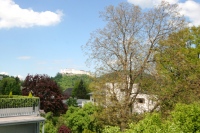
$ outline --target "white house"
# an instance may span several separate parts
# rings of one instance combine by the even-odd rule
[[[132,92],[132,96],[130,97],[135,97],[135,101],[132,108],[132,112],[135,113],[142,113],[147,112],[151,110],[155,107],[156,103],[155,101],[156,97],[155,95],[151,95],[144,93],[139,93],[138,90],[138,84],[134,84],[133,87]],[[125,92],[121,89],[122,87],[122,83],[121,85],[117,84],[107,83],[106,86],[106,97],[114,95],[116,96],[118,101],[122,101],[125,100]],[[89,93],[91,102],[95,102],[95,100],[94,93]],[[106,102],[108,102],[110,101],[106,98]]]

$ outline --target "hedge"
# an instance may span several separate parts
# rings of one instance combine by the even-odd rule
[[[5,95],[0,95],[0,108],[16,108],[25,107],[29,107],[38,106],[39,104],[39,98],[37,97],[30,97],[32,98],[25,96],[21,96],[11,95],[13,96]]]

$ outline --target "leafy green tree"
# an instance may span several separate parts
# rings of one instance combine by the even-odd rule
[[[68,110],[64,116],[63,114],[63,116],[65,120],[65,125],[71,129],[73,133],[81,133],[86,129],[90,130],[94,132],[100,132],[100,126],[98,124],[97,120],[95,118],[96,107],[91,103],[86,103],[83,108],[76,107],[70,106]]]
[[[0,91],[1,91],[0,93],[4,95],[8,95],[11,91],[13,95],[21,95],[21,82],[19,78],[17,77],[7,77],[3,78],[0,82]]]
[[[56,81],[58,81],[63,77],[61,73],[57,73],[55,77],[52,78]]]
[[[149,113],[145,114],[144,119],[143,119],[138,122],[132,122],[129,126],[123,133],[199,133],[200,131],[200,108],[199,103],[195,103],[187,105],[188,104],[182,104],[178,103],[175,108],[170,114],[167,118],[162,116],[160,113]],[[114,126],[106,126],[103,131],[103,133],[122,133],[119,129],[121,128]]]
[[[45,117],[46,121],[45,119],[45,126],[44,124],[45,132],[46,133],[58,133],[57,130],[56,126],[53,124],[53,113],[51,112],[47,112],[49,113],[46,113],[44,117]],[[41,127],[40,129],[40,133],[42,133]]]
[[[71,97],[67,99],[66,103],[68,107],[71,106],[77,107],[78,106],[77,99],[76,99],[72,97]]]
[[[134,133],[132,132],[137,133],[161,133],[163,132],[162,127],[162,123],[163,125],[161,115],[157,113],[152,113],[154,114],[146,114],[146,115],[143,120],[142,120],[137,123],[131,123],[129,126],[130,129],[127,130],[126,133]]]
[[[195,101],[199,101],[200,95],[200,89],[199,91],[200,83],[199,85],[200,79],[200,27],[193,27],[189,28],[186,28],[178,32],[172,33],[169,37],[164,40],[160,41],[159,47],[155,56],[156,64],[156,69],[160,79],[157,83],[160,87],[153,93],[158,95],[161,102],[162,111],[166,110],[173,109],[174,105],[179,102],[184,103],[188,103],[186,104],[192,103]]]
[[[0,74],[0,76],[4,77],[2,78],[9,77],[9,76],[4,74]]]
[[[188,104],[190,105],[184,104],[177,104],[175,110],[171,113],[172,117],[170,121],[171,123],[171,124],[175,125],[180,129],[181,129],[182,132],[187,133],[191,132],[194,133],[199,133],[200,131],[200,104],[198,103],[194,103],[192,104]]]
[[[89,98],[88,92],[89,93],[88,89],[88,85],[81,79],[80,81],[76,83],[72,92],[72,96],[77,98],[80,99],[85,99]]]
[[[195,103],[187,105],[188,104],[180,104],[180,103],[176,105],[175,109],[171,112],[167,119],[166,118],[162,118],[162,115],[157,113],[149,114],[146,115],[143,120],[142,120],[137,123],[133,123],[129,125],[129,129],[125,132],[128,133],[172,133],[196,133],[200,132],[200,108],[199,103]]]

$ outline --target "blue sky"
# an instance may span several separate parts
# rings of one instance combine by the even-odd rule
[[[52,0],[0,0],[0,46],[1,50],[0,59],[0,73],[5,73],[14,76],[19,75],[24,78],[29,74],[46,74],[50,76],[55,76],[60,69],[69,68],[79,69],[80,70],[93,71],[93,67],[89,67],[85,65],[86,57],[82,51],[81,46],[87,43],[90,37],[90,33],[98,28],[102,28],[105,24],[99,17],[99,12],[104,10],[106,6],[113,5],[117,5],[122,2],[127,2],[139,5],[143,8],[150,8],[154,4],[159,2],[162,0],[78,0],[58,0],[60,1]],[[191,24],[198,25],[200,24],[200,19],[199,15],[200,9],[200,1],[167,0],[170,2],[179,4],[182,8],[181,12],[191,21]]]

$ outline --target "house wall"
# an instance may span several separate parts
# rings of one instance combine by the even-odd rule
[[[155,107],[156,103],[154,100],[156,99],[156,96],[154,95],[150,95],[143,93],[138,93],[138,84],[133,84],[132,93],[131,97],[135,97],[136,95],[136,100],[133,105],[132,108],[132,112],[137,113],[142,113],[147,112],[151,110]],[[124,84],[120,84],[116,83],[114,84],[110,83],[106,83],[106,96],[108,97],[113,96],[113,95],[117,97],[118,101],[124,102],[122,101],[126,100],[125,96],[126,96],[124,91],[123,90]],[[106,102],[113,104],[111,103],[109,98],[106,98]],[[94,99],[92,94],[91,96],[90,94],[90,101],[94,102],[91,100]],[[142,100],[144,101],[141,101]]]
[[[0,126],[0,133],[39,133],[39,123],[27,123],[29,124],[24,124],[12,125]]]
[[[152,100],[156,98],[155,97],[154,95],[142,94],[137,94],[136,99],[136,100],[133,105],[133,112],[140,113],[148,112],[148,111],[152,110],[155,106],[156,102],[155,102]]]

